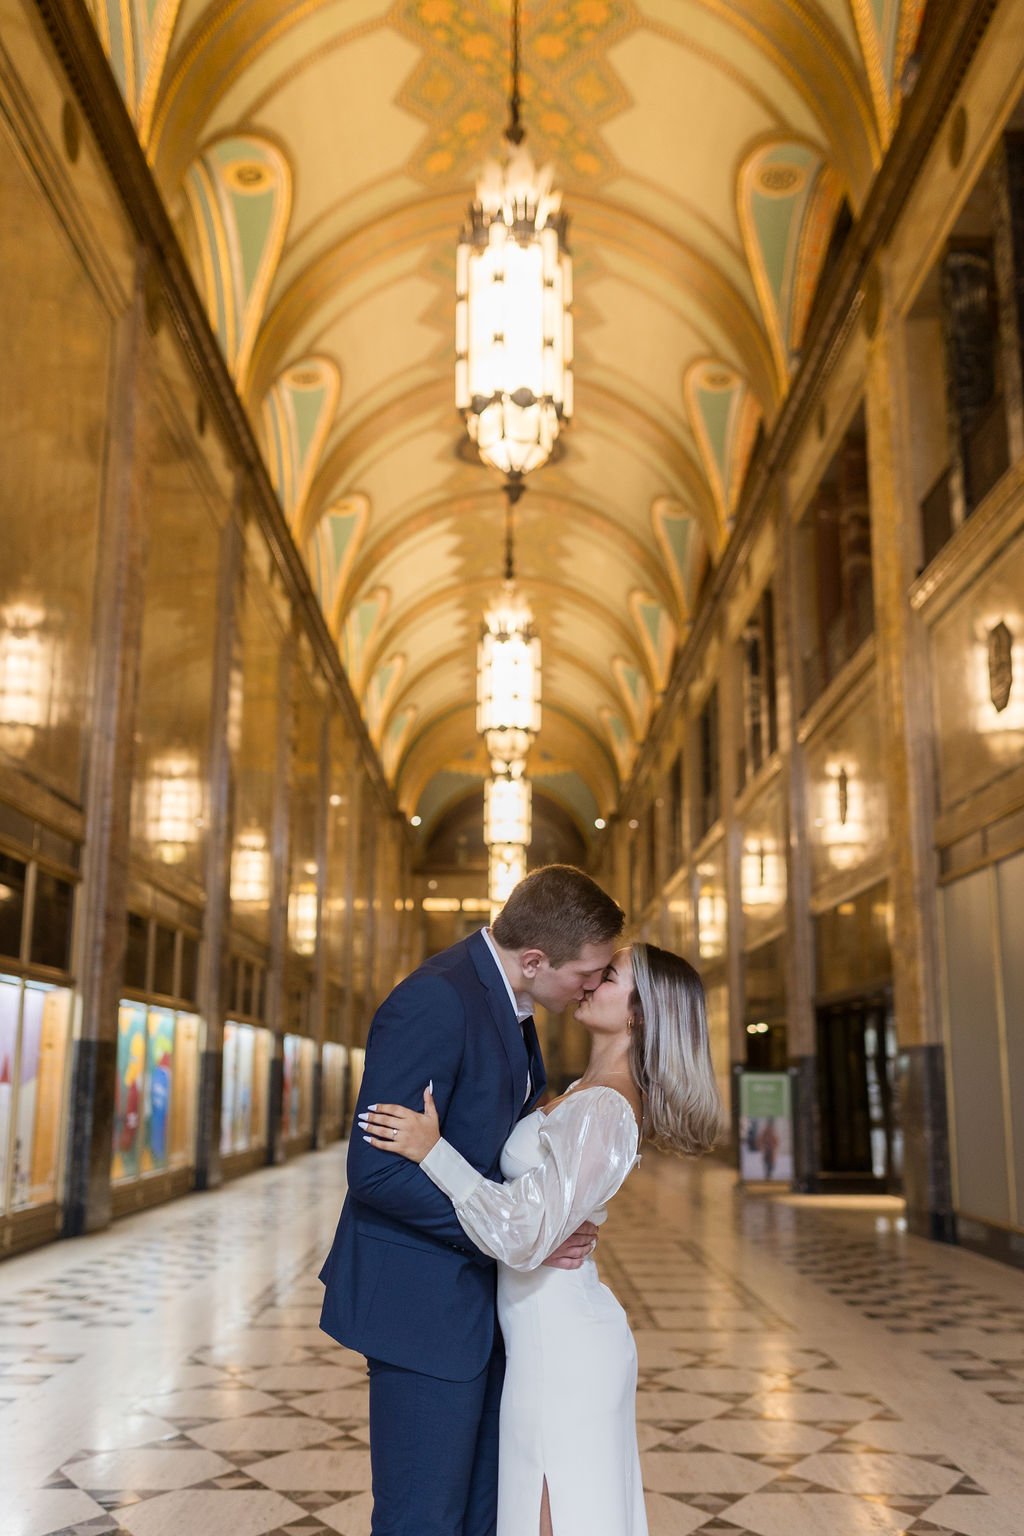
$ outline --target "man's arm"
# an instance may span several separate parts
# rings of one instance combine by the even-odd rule
[[[421,1110],[424,1090],[430,1080],[442,1125],[462,1061],[466,1024],[463,1004],[454,989],[443,977],[420,973],[398,987],[379,1008],[370,1030],[359,1097],[360,1112],[376,1102],[400,1103]],[[451,1203],[413,1163],[386,1154],[368,1145],[355,1125],[350,1143],[347,1168],[349,1189],[357,1200],[445,1243],[488,1267],[493,1261],[472,1244],[458,1221]]]

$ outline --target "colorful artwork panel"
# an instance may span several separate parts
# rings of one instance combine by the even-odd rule
[[[113,1141],[112,1180],[118,1181],[137,1177],[140,1171],[141,1125],[144,1105],[145,1071],[147,1048],[147,1011],[143,1004],[122,1002],[119,1008],[115,1093],[115,1111]]]

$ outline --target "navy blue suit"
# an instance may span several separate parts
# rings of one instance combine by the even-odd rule
[[[326,1289],[320,1327],[342,1344],[369,1357],[371,1379],[371,1451],[374,1469],[374,1536],[486,1536],[493,1526],[496,1479],[496,1400],[503,1358],[495,1320],[495,1264],[467,1239],[448,1200],[412,1162],[368,1146],[356,1126],[349,1146],[347,1194],[332,1247],[320,1275]],[[500,1151],[519,1117],[533,1107],[547,1083],[533,1023],[518,1024],[503,978],[481,932],[429,960],[395,989],[377,1011],[369,1033],[359,1107],[391,1101],[421,1111],[423,1091],[431,1079],[444,1136],[484,1175],[498,1180]],[[440,1437],[420,1473],[407,1477],[431,1435]],[[477,1442],[482,1415],[488,1417],[487,1447]]]

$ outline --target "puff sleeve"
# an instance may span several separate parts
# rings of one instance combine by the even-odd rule
[[[636,1162],[639,1138],[635,1117],[627,1100],[612,1088],[598,1087],[575,1091],[546,1116],[538,1134],[544,1155],[540,1165],[503,1185],[487,1180],[446,1141],[439,1140],[419,1166],[452,1201],[461,1226],[477,1247],[511,1268],[524,1271],[534,1269],[618,1190]]]

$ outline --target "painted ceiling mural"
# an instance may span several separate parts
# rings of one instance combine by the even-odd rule
[[[498,480],[466,454],[453,396],[454,242],[484,159],[499,153],[507,113],[509,0],[107,0],[89,0],[96,27],[185,250],[323,612],[403,810],[423,816],[423,833],[479,786],[488,766],[475,735],[475,649],[482,611],[500,582],[504,504]],[[727,544],[759,429],[771,427],[792,378],[837,219],[858,216],[896,126],[924,0],[523,0],[523,115],[534,160],[551,163],[570,215],[575,284],[576,410],[561,456],[534,475],[517,515],[518,572],[544,643],[544,722],[530,765],[538,789],[589,835],[616,802],[714,565]]]

